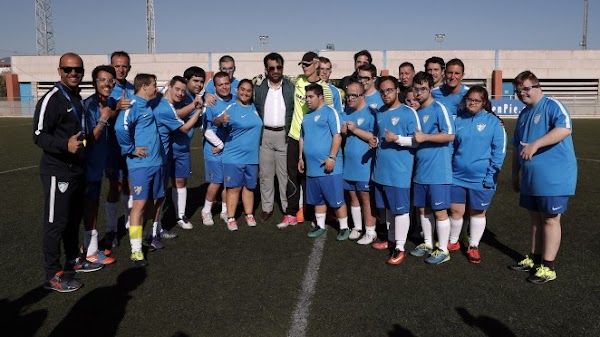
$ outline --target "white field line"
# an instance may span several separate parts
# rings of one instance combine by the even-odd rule
[[[38,165],[33,165],[35,166],[30,166],[18,168],[4,171],[0,172],[0,174],[2,174],[14,172],[25,170],[38,167]]]

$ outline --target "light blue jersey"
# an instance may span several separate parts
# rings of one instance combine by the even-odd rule
[[[305,158],[305,164],[306,176],[313,177],[341,174],[343,169],[342,156],[342,150],[338,151],[333,171],[327,174],[324,167],[321,163],[326,160],[329,156],[334,135],[340,134],[341,122],[339,115],[336,110],[325,104],[324,106],[314,111],[309,111],[304,117],[302,124],[300,138],[303,139],[303,151]]]
[[[451,148],[448,143],[440,143],[426,142],[419,145],[416,154],[414,182],[422,185],[439,184],[452,184],[452,167]],[[426,134],[435,134],[440,133],[455,134],[454,120],[444,105],[434,100],[429,106],[419,109],[418,114],[422,132]]]
[[[446,85],[445,84],[441,86],[433,89],[431,93],[434,99],[443,104],[452,115],[453,115],[455,119],[458,113],[461,101],[468,91],[469,87],[465,85],[461,85],[461,88],[459,92],[455,94],[446,94],[443,89]]]
[[[333,106],[339,114],[343,114],[343,108],[341,94],[339,89],[332,84],[330,83],[328,84],[331,90],[333,98]]]
[[[168,100],[162,97],[157,107],[155,107],[153,111],[164,152],[167,158],[172,158],[174,145],[178,139],[183,139],[183,141],[188,143],[188,149],[189,147],[189,137],[178,130],[185,123],[182,119],[178,117],[175,108]]]
[[[370,149],[368,143],[364,141],[349,131],[348,131],[344,148],[344,154],[343,177],[345,180],[366,182],[370,181],[372,160],[375,154],[375,149]],[[364,108],[357,111],[346,110],[346,114],[344,118],[344,122],[352,121],[357,128],[374,134],[375,119],[373,110],[366,105]]]
[[[204,90],[205,95],[207,93],[211,94],[216,97],[216,91],[213,78],[211,78],[206,84]],[[230,92],[234,99],[234,101],[237,97],[237,89],[240,81],[236,78],[234,77],[230,79],[231,87]]]
[[[519,157],[521,168],[521,194],[535,196],[569,196],[575,194],[577,175],[577,164],[571,134],[558,143],[539,149],[530,161],[526,161]],[[543,97],[534,107],[525,107],[519,115],[512,142],[515,147],[515,151],[520,151],[524,148],[520,143],[531,143],[542,137],[555,128],[563,128],[572,129],[570,114],[564,105],[556,99]]]
[[[191,128],[189,132],[186,135],[188,139],[187,142],[182,139],[176,142],[173,147],[173,151],[179,153],[184,153],[190,151],[190,141],[194,134],[194,128]],[[190,104],[195,100],[195,96],[186,90],[183,100],[179,103],[174,105],[176,109],[180,109]],[[187,117],[182,118],[183,121],[186,122],[196,113],[202,113],[195,108]]]
[[[217,101],[215,105],[207,107],[203,115],[203,128],[205,131],[211,130],[224,142],[228,134],[226,128],[218,128],[213,122],[214,118],[219,116],[226,110],[235,104],[236,100],[229,96],[227,102],[217,95],[216,94]],[[212,152],[213,145],[207,140],[205,135],[203,141],[204,157],[205,161],[216,161],[221,162],[221,154],[214,155]]]
[[[115,128],[118,141],[121,148],[121,153],[126,156],[127,167],[130,169],[134,168],[160,166],[163,164],[164,156],[164,149],[163,149],[152,109],[148,101],[138,96],[134,95],[131,101],[131,107],[119,114]],[[139,157],[135,156],[137,147],[146,147],[147,156],[143,157]]]
[[[403,104],[394,109],[388,109],[384,107],[376,116],[376,131],[379,143],[376,154],[376,160],[373,172],[372,180],[381,185],[390,186],[401,188],[410,188],[413,169],[415,149],[401,146],[394,142],[390,143],[385,140],[385,131],[386,129],[400,136],[408,137],[413,135],[417,129],[421,129],[417,111]]]
[[[107,101],[107,106],[109,106],[112,110],[116,110],[117,103],[121,98],[124,90],[126,93],[126,98],[130,100],[134,97],[134,85],[126,81],[124,85],[117,81]],[[120,155],[120,150],[118,142],[116,137],[115,130],[116,121],[118,117],[117,118],[113,118],[109,121],[108,136],[109,147],[109,151],[113,152],[113,160],[117,160]],[[123,111],[118,111],[119,114],[123,113]]]
[[[384,106],[384,103],[379,92],[377,90],[376,92],[370,95],[366,95],[366,92],[365,95],[365,101],[367,105],[368,106],[374,110],[378,110]]]
[[[506,154],[506,133],[498,118],[492,114],[483,110],[474,115],[469,112],[465,112],[457,116],[455,121],[456,129],[456,137],[453,143],[453,180],[451,184],[475,190],[495,189],[498,176]]]
[[[108,128],[105,126],[100,136],[97,140],[88,142],[85,148],[87,165],[86,170],[86,178],[88,182],[100,181],[102,180],[107,161],[109,148],[108,139]],[[86,120],[86,128],[91,135],[98,123],[98,119],[101,118],[101,114],[98,102],[98,96],[95,94],[86,99],[83,104],[85,118]]]
[[[227,129],[227,137],[225,140],[225,144],[222,157],[223,164],[259,164],[259,158],[260,140],[263,124],[253,103],[245,107],[238,102],[227,111],[230,118],[229,122],[220,126]]]

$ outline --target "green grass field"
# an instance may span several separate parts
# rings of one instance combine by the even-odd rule
[[[187,231],[176,228],[181,237],[166,242],[167,249],[147,255],[151,266],[145,269],[133,269],[129,258],[129,245],[125,236],[122,245],[112,252],[118,262],[98,272],[77,276],[86,285],[82,290],[66,295],[43,290],[42,219],[43,200],[38,168],[40,151],[32,142],[31,119],[0,119],[0,184],[2,191],[0,214],[0,321],[0,336],[11,336],[346,336],[599,336],[600,328],[597,311],[600,306],[600,265],[593,254],[599,241],[600,195],[600,151],[597,140],[600,120],[574,120],[574,137],[579,166],[577,195],[570,200],[568,213],[563,218],[563,240],[557,263],[558,280],[542,285],[533,285],[526,281],[527,274],[511,271],[507,267],[529,249],[529,227],[527,213],[517,206],[518,196],[510,190],[510,151],[505,162],[498,190],[488,217],[488,227],[481,246],[482,264],[472,266],[461,252],[453,252],[451,261],[438,266],[428,266],[419,258],[409,257],[401,266],[386,266],[387,253],[349,242],[335,242],[336,231],[330,227],[324,241],[307,239],[308,224],[280,230],[274,226],[280,218],[279,212],[269,222],[250,229],[241,219],[239,232],[230,233],[219,219],[213,227],[203,227],[199,214],[204,192],[199,136],[194,139],[194,176],[189,185],[188,208],[195,229]],[[99,233],[104,234],[104,211],[101,205]],[[508,132],[511,136],[515,120],[506,120]],[[302,287],[314,282],[314,294]],[[172,217],[167,217],[166,226],[173,223]],[[409,242],[406,249],[412,249],[416,243]]]

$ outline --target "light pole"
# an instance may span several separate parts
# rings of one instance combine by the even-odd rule
[[[445,34],[443,33],[436,33],[434,37],[436,42],[438,45],[438,49],[443,49],[443,45],[445,38]]]
[[[588,17],[588,0],[584,0],[584,9],[583,28],[583,37],[581,42],[580,43],[581,48],[582,46],[582,50],[587,50],[587,37]]]
[[[267,35],[260,35],[259,37],[259,41],[262,46],[262,51],[265,52],[266,46],[268,44],[269,40],[269,36]]]

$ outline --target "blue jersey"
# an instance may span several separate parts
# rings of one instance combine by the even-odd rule
[[[227,111],[230,118],[229,122],[220,126],[227,129],[227,137],[225,140],[225,144],[222,157],[222,162],[229,164],[259,164],[259,153],[261,132],[263,123],[256,110],[254,104],[245,107],[238,102]]]
[[[338,151],[333,171],[327,174],[324,167],[321,163],[329,157],[334,135],[340,134],[341,122],[338,112],[334,109],[327,105],[324,106],[314,111],[309,111],[303,118],[300,137],[303,141],[303,152],[306,160],[305,165],[306,175],[312,177],[340,174],[342,173],[342,151]]]
[[[460,91],[455,94],[446,94],[443,89],[446,86],[444,85],[433,89],[431,93],[434,99],[443,104],[447,109],[449,113],[450,113],[456,118],[459,110],[460,104],[463,98],[466,94],[469,89],[470,88],[462,84]]]
[[[452,161],[453,175],[453,185],[461,186],[469,189],[482,190],[486,187],[495,189],[497,178],[503,163],[506,152],[506,133],[498,118],[492,114],[483,110],[474,115],[468,112],[458,115],[455,121],[456,127],[456,137],[453,143],[453,157]]]
[[[375,149],[370,149],[368,143],[364,141],[350,131],[348,131],[344,148],[343,179],[351,181],[369,181],[371,176],[371,171],[372,159],[375,153]],[[346,122],[351,121],[355,123],[356,128],[372,133],[374,132],[375,119],[373,110],[366,105],[364,108],[357,111],[353,111],[347,110],[344,120]]]
[[[124,90],[125,91],[127,99],[131,100],[134,95],[134,87],[132,83],[127,82],[123,85],[117,81],[107,101],[107,106],[109,106],[112,110],[116,110],[117,103],[121,98]],[[116,125],[118,116],[109,120],[108,135],[109,151],[116,153],[120,153],[120,148],[116,137],[115,130],[115,125]],[[124,111],[120,111],[118,113],[120,114]]]
[[[394,109],[388,109],[384,107],[376,116],[376,131],[379,143],[376,154],[376,160],[373,172],[372,180],[381,185],[390,186],[401,188],[410,188],[414,162],[414,157],[415,149],[401,146],[394,142],[390,143],[385,141],[385,131],[386,129],[400,136],[408,137],[413,135],[417,129],[421,129],[417,111],[403,104]]]
[[[231,87],[230,92],[234,99],[234,101],[237,97],[237,88],[239,84],[240,81],[236,78],[235,77],[230,79]],[[211,94],[216,97],[216,91],[213,78],[211,78],[206,84],[204,90],[205,93],[207,93]]]
[[[420,184],[452,184],[452,167],[451,148],[448,143],[440,143],[426,142],[419,145],[416,154],[414,182]],[[419,109],[418,114],[422,132],[428,134],[434,134],[441,133],[454,134],[454,121],[444,105],[434,100],[429,106]]]
[[[375,93],[371,95],[366,95],[365,93],[365,101],[367,105],[368,106],[374,110],[378,110],[384,106],[384,103],[379,92],[376,91]]]
[[[216,126],[213,122],[214,118],[219,116],[226,110],[230,108],[235,104],[236,100],[232,98],[226,101],[217,95],[217,101],[215,105],[207,107],[203,115],[203,128],[206,134],[206,130],[212,130],[223,142],[227,136],[227,130],[224,128],[220,128]],[[221,162],[221,154],[216,155],[212,153],[213,145],[204,137],[203,141],[204,155],[204,159],[210,161],[217,161]]]
[[[86,172],[86,177],[87,181],[98,181],[102,180],[104,171],[106,165],[109,148],[108,139],[108,131],[107,126],[105,126],[100,136],[97,140],[88,142],[85,148],[87,165]],[[90,135],[93,134],[93,130],[97,126],[99,117],[101,119],[101,114],[98,101],[98,96],[95,94],[86,99],[83,104],[86,123],[86,129]]]
[[[179,141],[187,142],[188,148],[189,151],[189,138],[182,132],[178,130],[185,123],[182,119],[178,117],[175,108],[168,100],[162,97],[157,107],[155,107],[153,111],[164,152],[167,158],[172,158],[172,152],[175,145]]]
[[[341,95],[340,90],[332,84],[328,83],[330,84],[328,84],[331,90],[333,98],[333,103],[332,107],[339,113],[341,114],[343,113],[343,109]]]
[[[174,105],[176,109],[180,109],[192,103],[195,98],[193,94],[186,90],[183,101]],[[185,152],[189,152],[189,140],[187,146],[183,148],[179,148],[178,146],[174,146],[174,151],[182,153]],[[202,113],[195,108],[190,114],[182,119],[185,123],[192,117],[194,113]],[[194,136],[194,128],[191,128],[189,132],[187,133],[187,137],[190,139]]]
[[[130,108],[120,113],[115,128],[118,141],[121,148],[121,153],[126,156],[127,168],[133,168],[159,166],[163,165],[164,155],[164,150],[161,143],[160,138],[152,109],[148,101],[138,96],[134,96],[131,102]],[[146,147],[147,157],[135,157],[136,147]]]
[[[525,195],[538,196],[567,196],[575,194],[577,175],[577,164],[571,134],[558,143],[539,149],[530,161],[526,161],[519,157],[521,168],[521,193]],[[535,106],[524,108],[518,118],[512,143],[515,147],[515,151],[520,152],[523,147],[520,143],[531,143],[542,137],[555,128],[565,128],[572,129],[571,118],[567,108],[556,99],[544,97]]]

